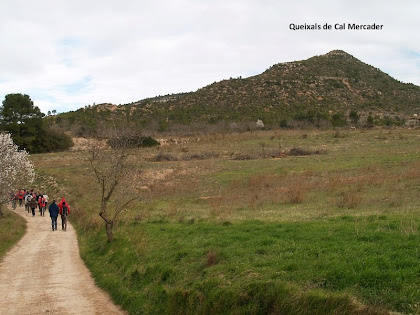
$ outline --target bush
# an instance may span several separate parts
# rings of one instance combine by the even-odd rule
[[[202,153],[198,153],[184,156],[183,159],[183,160],[187,161],[194,160],[204,160],[214,158],[218,158],[219,156],[220,155],[214,152],[204,152]]]
[[[347,123],[347,121],[345,115],[342,113],[336,113],[332,115],[331,120],[332,125],[335,127],[345,126]]]
[[[375,125],[375,122],[373,117],[370,113],[366,120],[366,127],[371,128]]]
[[[50,152],[63,151],[67,150],[74,145],[73,141],[70,136],[66,135],[65,133],[50,129],[45,129],[44,137],[45,137],[43,142],[41,145],[46,151],[43,152]]]
[[[256,158],[248,154],[240,154],[235,156],[234,155],[233,160],[252,160]]]
[[[158,141],[151,137],[147,137],[135,135],[126,135],[121,137],[109,139],[107,142],[108,144],[111,148],[115,149],[123,147],[135,148],[144,147],[151,147],[161,145]]]
[[[56,152],[63,151],[67,150],[74,145],[71,137],[62,132],[46,127],[43,127],[37,136],[33,141],[27,143],[25,149],[31,153],[39,153]]]
[[[318,155],[325,154],[325,151],[319,150],[312,151],[307,149],[305,149],[298,147],[294,147],[292,148],[291,148],[287,154],[287,155],[292,156],[301,156],[314,155]]]

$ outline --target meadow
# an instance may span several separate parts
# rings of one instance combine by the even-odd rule
[[[99,285],[109,292],[114,300],[132,314],[387,314],[392,311],[407,314],[420,314],[420,239],[419,232],[420,214],[418,202],[420,195],[420,130],[391,129],[387,130],[299,130],[260,131],[248,133],[203,135],[168,139],[158,148],[136,149],[131,152],[130,161],[138,179],[137,186],[141,200],[124,213],[115,231],[115,241],[107,244],[102,219],[98,216],[99,202],[98,189],[81,151],[31,155],[38,174],[38,187],[56,199],[65,195],[74,209],[70,219],[77,229],[81,254]]]

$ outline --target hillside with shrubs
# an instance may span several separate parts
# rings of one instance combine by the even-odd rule
[[[211,84],[194,92],[161,96],[118,106],[110,104],[87,106],[76,111],[59,115],[56,122],[64,127],[76,123],[80,124],[79,133],[87,132],[83,128],[93,128],[99,116],[104,120],[113,117],[128,119],[139,126],[154,126],[159,130],[166,130],[174,125],[191,125],[192,123],[215,124],[222,122],[227,125],[254,122],[259,119],[263,121],[266,127],[334,126],[353,125],[371,126],[376,125],[404,125],[420,110],[420,87],[400,82],[378,69],[364,63],[344,51],[335,50],[323,55],[317,56],[301,61],[281,63],[272,66],[261,74],[246,78],[232,78]]]

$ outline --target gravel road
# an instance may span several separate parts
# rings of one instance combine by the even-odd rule
[[[23,207],[14,210],[27,220],[27,231],[23,238],[15,245],[0,264],[0,314],[119,314],[125,314],[119,307],[115,306],[107,294],[96,286],[92,277],[80,257],[76,234],[70,223],[67,227],[67,231],[61,231],[61,219],[58,217],[58,231],[52,231],[48,210],[43,218],[37,212],[35,217],[25,211]]]

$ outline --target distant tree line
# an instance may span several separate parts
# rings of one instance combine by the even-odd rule
[[[255,124],[258,120],[262,121],[265,129],[288,128],[336,128],[350,126],[361,128],[370,128],[376,126],[400,126],[405,124],[405,117],[397,113],[393,114],[389,113],[380,115],[362,110],[353,109],[349,111],[337,109],[333,111],[317,106],[296,105],[290,108],[275,109],[277,108],[245,106],[234,112],[225,107],[218,110],[210,108],[200,110],[196,107],[168,109],[166,104],[162,104],[159,108],[150,113],[138,107],[133,108],[128,105],[122,106],[118,109],[113,111],[96,107],[85,108],[48,117],[44,119],[60,130],[68,131],[77,136],[84,137],[95,137],[99,125],[104,124],[110,126],[130,126],[134,136],[130,141],[136,146],[141,146],[142,137],[164,133],[175,133],[179,134],[217,132],[238,132],[255,130],[260,128]]]

